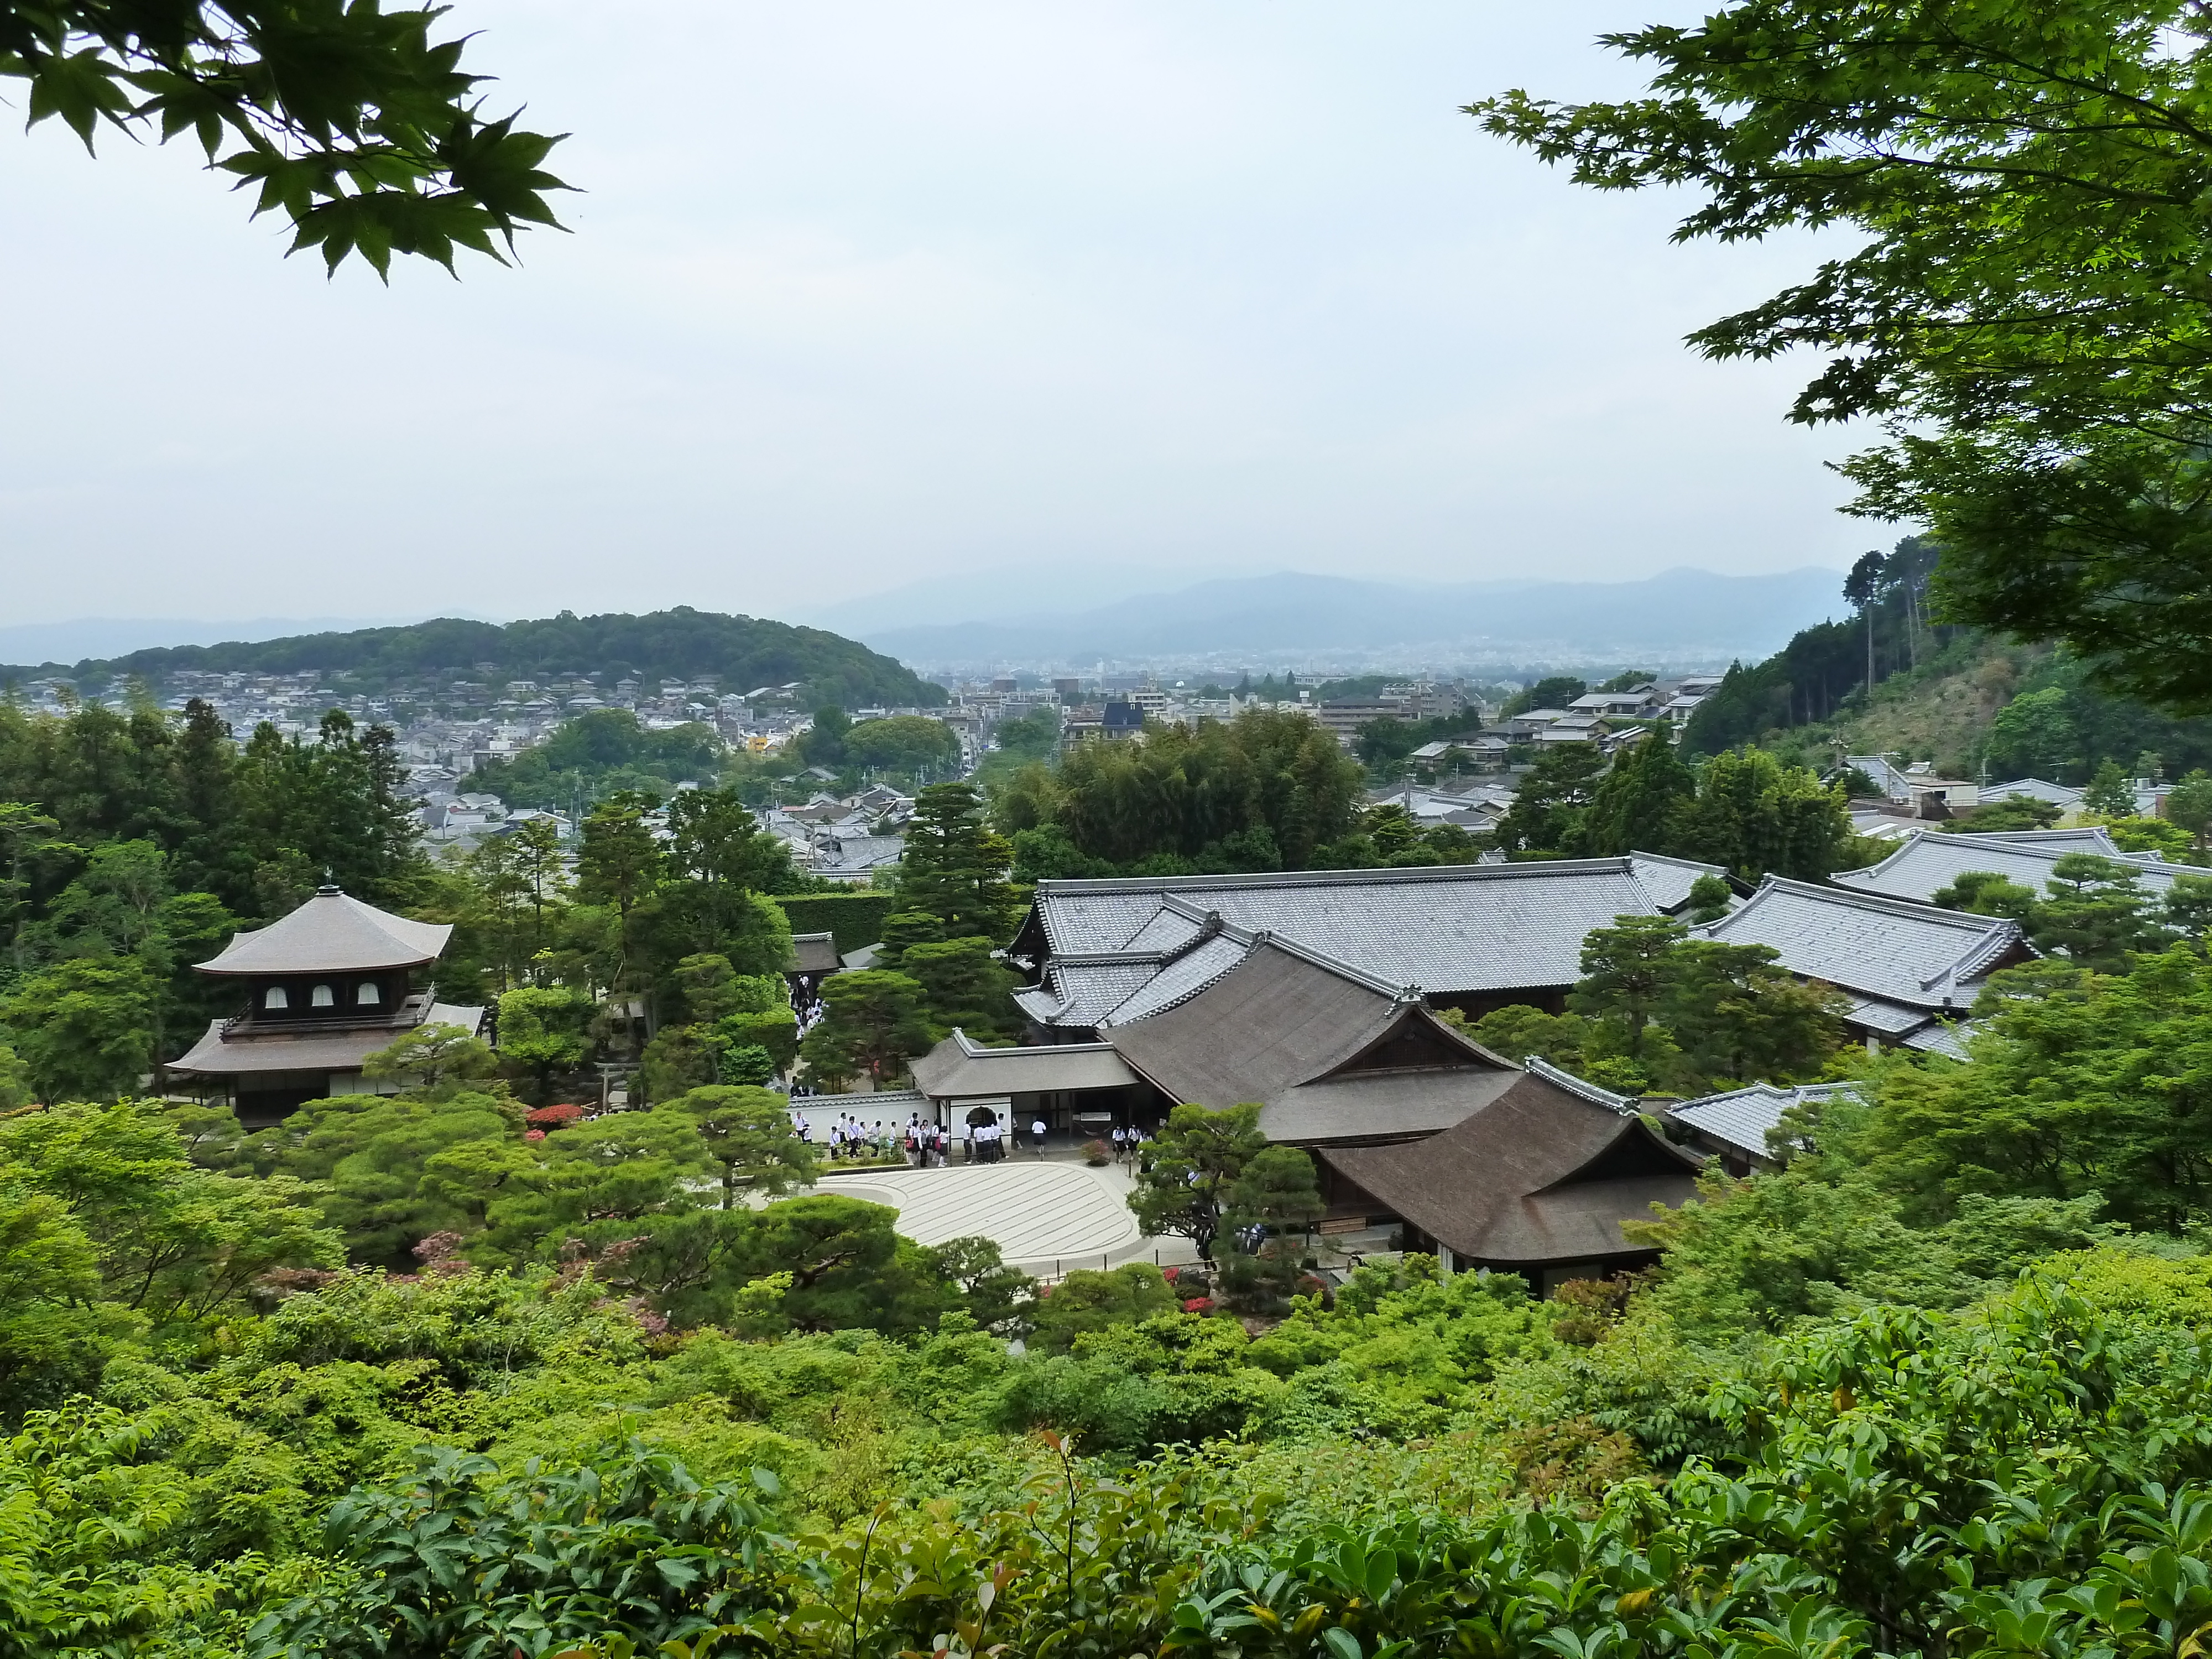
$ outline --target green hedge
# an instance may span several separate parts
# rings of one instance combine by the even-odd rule
[[[870,890],[845,893],[805,894],[777,897],[776,902],[783,908],[794,934],[831,933],[840,956],[881,940],[884,919],[892,912],[895,901],[891,894]]]

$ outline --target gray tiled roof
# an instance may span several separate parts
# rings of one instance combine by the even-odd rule
[[[1164,1011],[1199,993],[1245,959],[1250,944],[1224,933],[1211,939],[1164,967],[1124,1001],[1115,1006],[1103,1024],[1122,1024]]]
[[[1174,908],[1163,908],[1156,911],[1122,948],[1131,951],[1169,951],[1177,950],[1197,938],[1203,927],[1202,920]]]
[[[1941,1054],[1953,1059],[1964,1061],[1971,1058],[1966,1044],[1968,1039],[1985,1025],[1984,1021],[1967,1020],[1955,1024],[1932,1021],[1903,1040],[1903,1046],[1923,1052]]]
[[[1761,1158],[1770,1157],[1767,1134],[1779,1126],[1784,1111],[1805,1100],[1826,1100],[1856,1085],[1845,1084],[1810,1085],[1791,1087],[1760,1083],[1747,1087],[1686,1101],[1667,1109],[1667,1115],[1716,1141]]]
[[[1051,962],[1046,981],[1065,1002],[1070,999],[1064,960],[1180,949],[1211,914],[1233,933],[1265,934],[1291,941],[1395,988],[1414,986],[1437,994],[1567,985],[1577,980],[1583,938],[1622,915],[1648,915],[1680,906],[1697,877],[1717,869],[1637,854],[1628,858],[1381,870],[1039,883],[1035,911]],[[1061,1026],[1092,1025],[1094,998],[1054,1017]]]
[[[2081,789],[2034,778],[2025,778],[1984,787],[1979,791],[1979,799],[1984,804],[2000,801],[2017,794],[2069,808],[2079,804],[2084,792]]]
[[[2084,830],[1974,835],[1920,830],[1911,835],[1896,851],[1875,866],[1834,873],[1830,880],[1850,888],[1925,901],[1966,872],[1994,872],[2042,895],[2056,860],[2070,854],[2085,853],[2106,857],[2137,871],[2142,888],[2150,892],[2165,892],[2178,875],[2209,873],[2193,867],[2130,857],[2123,853],[2100,826]]]
[[[1070,1027],[1095,1028],[1119,1006],[1148,983],[1160,971],[1161,963],[1156,958],[1139,962],[1055,963],[1048,973],[1046,984],[1055,998],[1050,1023]],[[1033,1004],[1025,1000],[1024,1006],[1036,1012]]]
[[[1905,1034],[1929,1023],[1929,1016],[1924,1009],[1909,1008],[1881,999],[1853,998],[1844,1018],[1848,1023],[1861,1029],[1893,1036]]]
[[[1768,945],[1792,974],[1827,982],[1856,996],[1934,1012],[1948,1000],[1962,1012],[1978,996],[1983,975],[2028,951],[2017,922],[1942,909],[1917,902],[1769,876],[1757,892],[1735,912],[1692,933],[1732,945]]]
[[[266,928],[237,933],[217,957],[195,965],[199,972],[227,975],[283,975],[384,969],[422,965],[438,957],[453,930],[450,926],[418,922],[378,909],[329,886]]]

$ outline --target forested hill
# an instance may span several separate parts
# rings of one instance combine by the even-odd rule
[[[137,677],[157,687],[179,672],[345,673],[362,690],[421,678],[452,675],[530,680],[596,672],[641,678],[714,677],[727,690],[804,681],[817,700],[843,706],[941,704],[945,694],[897,662],[840,635],[769,620],[678,608],[641,615],[559,616],[501,625],[458,618],[246,642],[150,649],[73,665],[68,670],[85,685]],[[0,670],[0,675],[22,678],[63,665]]]
[[[1859,616],[1802,629],[1779,653],[1755,664],[1738,663],[1690,720],[1682,741],[1688,753],[1705,756],[1750,743],[1816,769],[1832,765],[1838,753],[1893,754],[1934,762],[1947,776],[2007,780],[2032,775],[2065,784],[2085,784],[2106,761],[2135,775],[2182,776],[2194,769],[2212,769],[2212,717],[2178,718],[2097,685],[2079,655],[1930,620],[1929,591],[1938,550],[1926,540],[1909,538],[1864,572]],[[1868,695],[1869,613],[1874,693]]]

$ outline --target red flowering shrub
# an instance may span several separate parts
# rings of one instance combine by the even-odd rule
[[[532,1128],[526,1131],[523,1138],[526,1141],[532,1142],[543,1141],[545,1138],[545,1131],[538,1128]]]
[[[525,1121],[528,1124],[544,1129],[557,1128],[580,1121],[585,1115],[585,1109],[580,1104],[559,1103],[532,1109],[525,1114]]]
[[[1205,1313],[1212,1308],[1212,1297],[1205,1296],[1187,1298],[1182,1304],[1184,1311],[1190,1313]]]

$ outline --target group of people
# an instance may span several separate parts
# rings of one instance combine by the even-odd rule
[[[945,1127],[933,1121],[925,1121],[914,1114],[904,1133],[903,1146],[909,1162],[915,1168],[943,1167],[945,1164],[951,1137]]]
[[[818,978],[811,974],[796,976],[790,995],[790,1004],[797,1021],[797,1036],[801,1040],[821,1022],[824,1013],[824,1005],[820,993]]]
[[[1110,1141],[1115,1163],[1121,1164],[1133,1158],[1139,1161],[1146,1170],[1149,1171],[1152,1156],[1154,1139],[1150,1130],[1116,1125],[1111,1132]]]
[[[896,1142],[880,1119],[870,1125],[848,1113],[841,1113],[827,1131],[827,1149],[831,1160],[872,1159],[890,1155]],[[792,1121],[793,1132],[803,1143],[812,1145],[813,1127],[803,1113],[794,1109]]]
[[[918,1168],[945,1167],[954,1135],[945,1126],[911,1113],[907,1126],[887,1125],[880,1119],[869,1123],[842,1111],[827,1129],[826,1147],[831,1161],[877,1160],[902,1151],[909,1165]],[[963,1139],[964,1162],[986,1164],[1004,1161],[1007,1154],[1011,1133],[994,1118],[969,1124]],[[1110,1132],[1113,1153],[1116,1163],[1135,1158],[1149,1169],[1153,1144],[1150,1131],[1117,1126]],[[1016,1147],[1025,1131],[1032,1149],[1041,1157],[1049,1132],[1046,1121],[1040,1116],[1024,1126],[1017,1122],[1011,1135]],[[809,1091],[793,1088],[793,1131],[802,1142],[813,1145],[814,1127],[794,1103]]]

